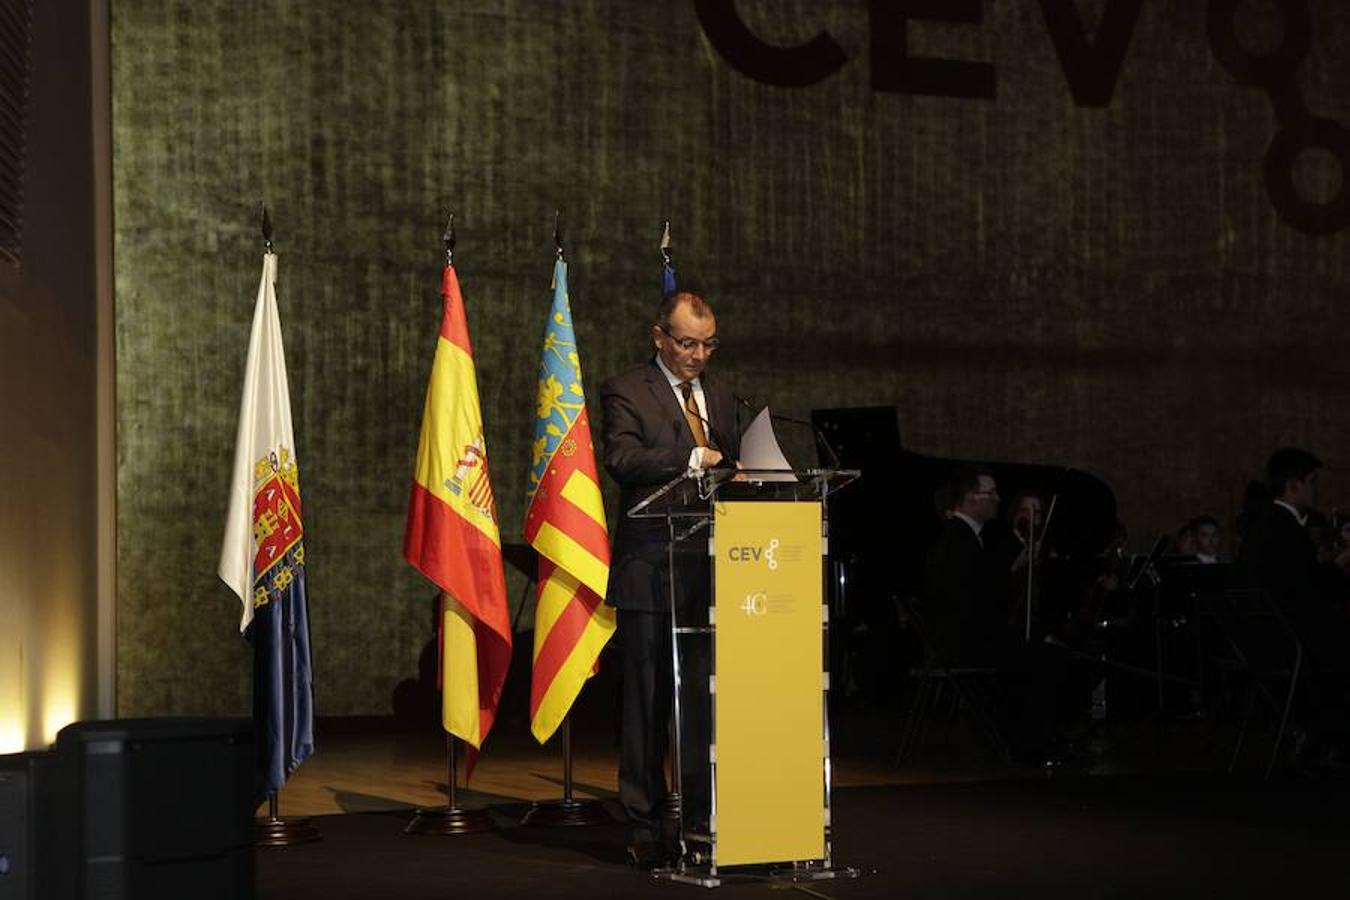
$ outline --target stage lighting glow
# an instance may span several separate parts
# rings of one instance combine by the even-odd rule
[[[22,752],[25,748],[24,730],[21,722],[18,718],[0,720],[0,754],[5,754]]]
[[[65,698],[48,702],[44,709],[43,716],[43,743],[49,745],[54,742],[59,731],[76,720],[75,705],[72,699]]]
[[[0,754],[16,753],[26,749],[25,700],[23,677],[23,644],[21,634],[11,642],[7,640],[0,647]]]
[[[77,685],[79,681],[79,671],[73,663],[73,640],[70,634],[61,634],[49,645],[46,659],[45,686],[40,702],[42,728],[41,739],[44,746],[52,744],[61,729],[78,719],[79,702]]]

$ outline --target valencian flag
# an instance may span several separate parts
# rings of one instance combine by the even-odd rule
[[[558,258],[554,270],[554,296],[544,336],[537,397],[535,427],[524,536],[539,554],[538,598],[535,621],[530,709],[532,734],[543,744],[560,725],[588,677],[594,672],[600,652],[615,630],[615,611],[603,602],[609,573],[610,548],[568,296],[566,263]]]
[[[511,656],[511,633],[496,511],[490,480],[473,353],[457,276],[453,265],[447,264],[442,277],[443,313],[425,404],[404,540],[405,558],[441,590],[441,646],[442,718],[445,729],[479,750],[492,727]]]
[[[263,780],[268,792],[279,790],[290,775],[313,751],[313,693],[306,591],[305,556],[297,460],[282,339],[275,290],[277,256],[268,252],[264,257],[247,358],[227,518],[218,574],[242,601],[241,630],[254,649],[254,710]]]

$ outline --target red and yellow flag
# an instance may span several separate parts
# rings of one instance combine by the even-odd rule
[[[480,749],[492,726],[510,661],[512,640],[496,512],[491,486],[472,349],[456,271],[448,264],[443,275],[444,312],[427,392],[404,541],[404,557],[441,589],[441,675],[443,690],[442,720],[447,731]]]
[[[587,678],[594,672],[600,651],[615,630],[615,611],[604,603],[610,560],[610,548],[567,292],[565,262],[557,260],[554,275],[554,299],[545,333],[536,406],[537,414],[524,536],[539,554],[538,602],[535,620],[531,698],[531,731],[539,742],[546,742],[563,720]]]

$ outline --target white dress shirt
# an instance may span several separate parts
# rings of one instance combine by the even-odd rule
[[[1274,501],[1275,505],[1282,507],[1288,511],[1296,520],[1300,527],[1306,527],[1308,516],[1305,514],[1301,514],[1296,508],[1282,500],[1278,499]]]
[[[953,515],[968,524],[973,531],[981,548],[983,543],[981,534],[983,523],[979,522],[968,515],[960,511],[954,511]]]

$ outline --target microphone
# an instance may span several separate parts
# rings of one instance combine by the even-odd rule
[[[824,448],[830,459],[832,468],[842,468],[839,457],[821,429],[820,429],[811,421],[777,413],[770,411],[770,418],[775,421],[785,422],[810,429],[818,444]],[[737,402],[751,411],[756,411],[757,404],[760,408],[767,407],[767,404],[758,404],[753,399],[739,395],[734,395]]]

